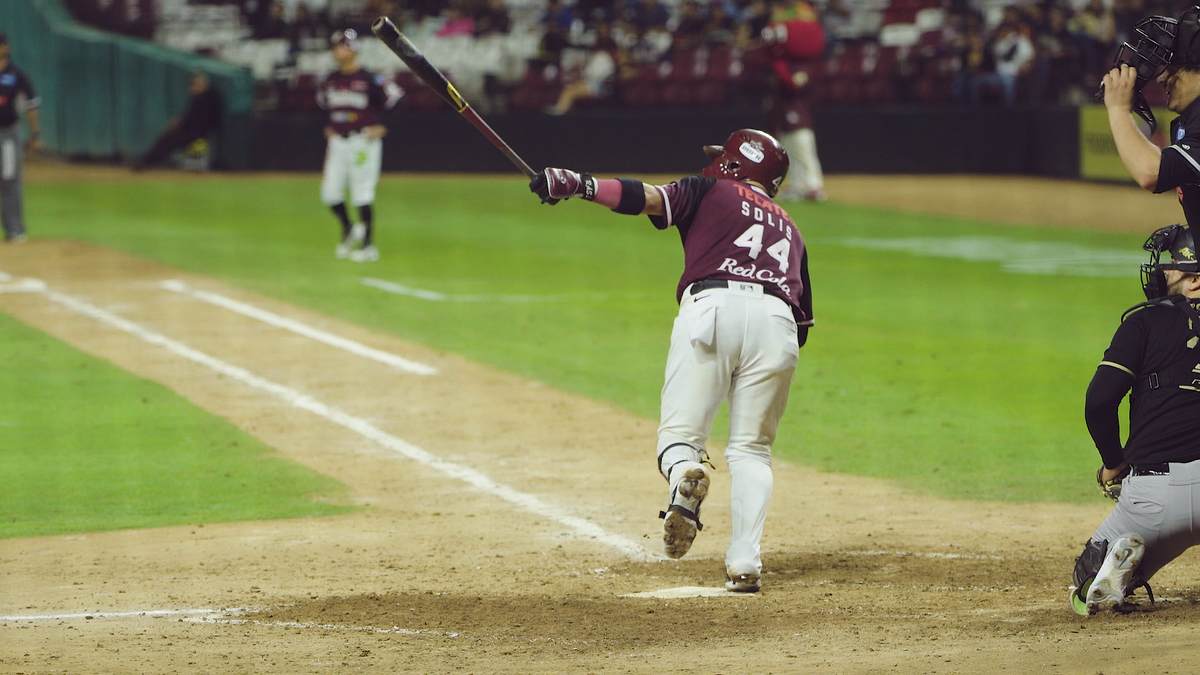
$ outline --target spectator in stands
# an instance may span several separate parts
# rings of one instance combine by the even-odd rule
[[[322,26],[317,17],[311,11],[306,3],[301,2],[296,6],[293,21],[288,24],[286,34],[290,51],[294,55],[303,50],[305,41],[315,38],[323,39],[329,34],[328,26]]]
[[[620,0],[576,0],[574,14],[587,24],[592,26],[602,23],[613,23],[617,18],[616,3]]]
[[[676,52],[693,50],[704,44],[706,32],[707,18],[702,14],[700,6],[697,0],[686,0],[680,5],[678,21],[673,36],[673,43],[672,50]]]
[[[534,60],[540,63],[557,67],[561,66],[563,51],[571,46],[571,44],[559,22],[554,20],[548,20],[543,25],[543,33],[538,45],[537,52]]]
[[[1072,96],[1072,89],[1078,90],[1082,81],[1082,70],[1080,66],[1080,49],[1076,38],[1067,28],[1067,12],[1063,7],[1051,6],[1046,13],[1046,24],[1034,34],[1036,55],[1031,78],[1031,101],[1035,103],[1047,102],[1060,103]]]
[[[955,73],[952,89],[952,100],[961,103],[967,101],[972,81],[993,69],[993,64],[983,31],[982,17],[974,12],[969,12],[961,20],[962,28],[956,34],[949,48],[955,62]]]
[[[288,29],[288,25],[284,17],[284,6],[277,0],[273,0],[267,7],[267,11],[259,23],[253,26],[252,35],[254,39],[276,39],[285,37]]]
[[[442,26],[435,33],[436,37],[473,36],[475,29],[474,19],[465,12],[460,3],[456,2],[449,6],[446,13],[446,19]]]
[[[1016,100],[1018,79],[1031,71],[1034,54],[1033,46],[1028,37],[1021,32],[1019,23],[1004,21],[997,26],[988,47],[994,63],[992,71],[978,74],[971,81],[970,99],[974,105],[982,102],[984,89],[989,86],[998,85],[1001,91],[1002,103],[1012,106]]]
[[[1103,0],[1090,0],[1084,8],[1076,14],[1071,23],[1073,31],[1078,38],[1082,53],[1085,76],[1097,74],[1108,68],[1107,57],[1109,49],[1114,46],[1115,26],[1112,10],[1104,4]]]
[[[736,35],[737,22],[729,9],[730,4],[720,0],[716,0],[709,5],[708,17],[705,26],[705,44],[710,48],[733,43]]]
[[[564,115],[581,99],[602,99],[610,96],[617,73],[616,43],[611,36],[609,24],[598,24],[596,28],[596,36],[594,44],[588,49],[586,60],[579,71],[564,78],[565,84],[558,100],[547,112],[553,115]]]
[[[475,17],[475,37],[481,37],[494,34],[502,35],[508,33],[511,28],[511,20],[507,6],[503,0],[488,0],[484,6]]]
[[[665,26],[653,26],[647,29],[641,29],[634,26],[636,40],[631,51],[631,56],[634,63],[639,64],[654,64],[662,62],[668,58],[673,40],[672,36]]]
[[[132,167],[136,172],[165,162],[175,152],[186,148],[197,141],[206,140],[208,136],[219,129],[223,112],[223,103],[219,92],[211,86],[208,76],[199,70],[191,74],[189,81],[190,100],[182,116],[172,119],[163,130],[147,153],[133,162]]]
[[[661,29],[666,30],[671,17],[668,9],[657,0],[634,0],[633,4],[627,7],[627,13],[631,20],[643,33],[655,29]]]
[[[569,35],[575,18],[572,8],[564,5],[560,0],[547,0],[546,7],[542,14],[541,19],[543,23],[550,21],[556,22],[564,35]]]
[[[749,42],[757,40],[763,30],[771,21],[771,8],[766,0],[749,0],[741,9],[737,16],[738,25],[744,29],[740,33],[748,38],[739,46],[743,48],[750,48]]]

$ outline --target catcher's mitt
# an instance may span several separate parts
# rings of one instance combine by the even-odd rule
[[[1123,479],[1129,474],[1129,468],[1127,467],[1110,481],[1106,482],[1102,481],[1102,473],[1104,469],[1103,465],[1097,470],[1096,477],[1096,481],[1100,490],[1104,496],[1114,501],[1118,501],[1121,492]]]

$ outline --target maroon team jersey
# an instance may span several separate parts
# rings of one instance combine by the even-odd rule
[[[329,111],[329,126],[337,133],[343,136],[380,123],[380,113],[395,106],[404,93],[397,85],[381,75],[376,75],[360,68],[354,73],[346,74],[336,70],[322,82],[317,92],[318,105]]]
[[[677,289],[677,301],[691,283],[706,280],[753,281],[762,285],[765,291],[786,301],[792,308],[798,324],[812,326],[813,318],[807,266],[807,253],[802,237],[788,214],[763,192],[745,183],[699,176],[690,176],[657,188],[664,198],[665,215],[649,217],[658,230],[673,226],[679,231],[684,249],[684,271]]]

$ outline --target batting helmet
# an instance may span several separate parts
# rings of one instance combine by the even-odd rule
[[[340,45],[343,45],[356,52],[359,50],[357,31],[353,29],[347,29],[334,32],[330,38],[330,48]]]
[[[787,174],[790,162],[787,152],[775,138],[761,130],[743,129],[732,133],[722,146],[712,145],[704,146],[705,154],[714,161],[701,172],[703,176],[740,181],[753,181],[763,186],[769,196],[774,197]]]
[[[1150,262],[1141,264],[1141,274],[1144,293],[1149,300],[1166,296],[1168,288],[1164,270],[1176,270],[1195,275],[1200,275],[1200,263],[1197,259],[1193,237],[1187,225],[1175,224],[1157,230],[1151,234],[1142,247],[1151,253]],[[1171,262],[1160,262],[1161,253],[1169,253]]]

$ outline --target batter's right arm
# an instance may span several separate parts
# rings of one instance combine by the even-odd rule
[[[605,206],[619,213],[630,215],[663,215],[665,211],[662,194],[657,188],[634,179],[597,179],[589,174],[558,168],[547,168],[530,179],[530,190],[540,198],[543,203],[555,203],[551,200],[562,200],[577,196]]]

